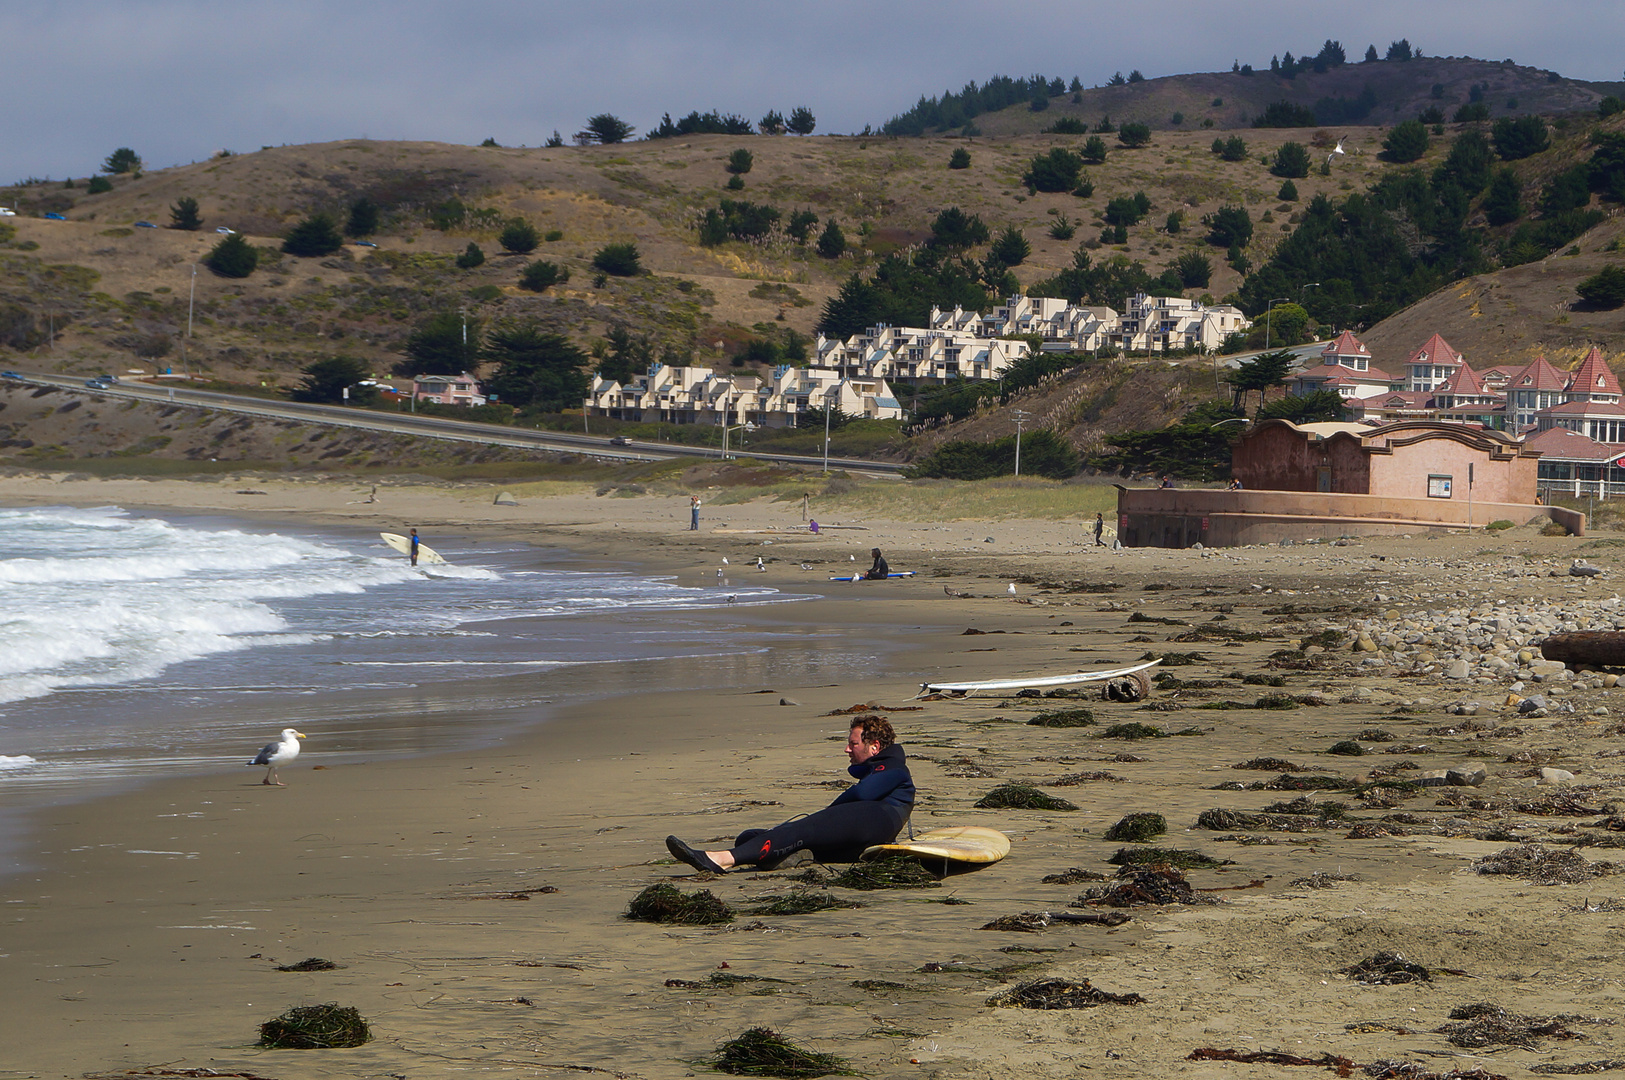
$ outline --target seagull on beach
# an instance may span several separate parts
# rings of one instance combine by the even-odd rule
[[[300,754],[299,740],[305,738],[305,735],[290,727],[282,730],[280,741],[269,743],[246,765],[267,767],[268,772],[262,783],[266,785],[285,786],[277,777],[278,767],[291,761]]]

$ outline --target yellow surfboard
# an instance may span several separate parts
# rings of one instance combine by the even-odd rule
[[[402,554],[410,555],[411,545],[409,537],[398,534],[386,532],[380,532],[380,537],[389,546]],[[445,563],[445,559],[432,549],[420,542],[418,548],[418,562],[425,564],[438,564]]]
[[[1009,838],[998,830],[975,826],[959,826],[935,829],[919,833],[912,839],[868,847],[862,854],[862,858],[870,859],[892,855],[914,855],[929,859],[969,864],[990,864],[1001,860],[1008,855],[1011,845]]]

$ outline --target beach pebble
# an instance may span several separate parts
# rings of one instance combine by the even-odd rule
[[[1465,679],[1469,677],[1469,667],[1466,661],[1458,658],[1445,667],[1445,677],[1451,679]]]
[[[1539,784],[1563,784],[1574,780],[1576,775],[1569,771],[1550,767],[1541,767],[1539,775]]]
[[[799,706],[801,703],[793,699],[782,697],[779,700],[779,706]]]

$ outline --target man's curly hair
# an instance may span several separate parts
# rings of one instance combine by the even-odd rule
[[[850,729],[861,729],[861,737],[864,743],[878,743],[882,750],[896,742],[896,733],[890,724],[884,717],[872,714],[856,717],[851,721]]]

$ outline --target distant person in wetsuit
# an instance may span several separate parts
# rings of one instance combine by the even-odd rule
[[[409,551],[410,565],[414,567],[417,565],[418,561],[420,543],[417,530],[414,528],[410,530],[409,545]]]
[[[804,849],[820,861],[852,861],[867,847],[892,842],[906,825],[916,794],[902,748],[895,741],[895,732],[885,718],[870,714],[853,720],[845,750],[851,762],[848,771],[859,782],[841,793],[827,808],[769,829],[751,829],[739,834],[731,851],[698,851],[671,835],[665,840],[669,851],[678,860],[698,870],[719,873],[738,865],[776,865]]]
[[[1102,513],[1098,512],[1093,527],[1094,546],[1104,546],[1103,540],[1104,524]]]
[[[873,564],[864,576],[868,580],[886,580],[890,573],[888,564],[878,548],[874,548],[871,552],[873,559]]]

